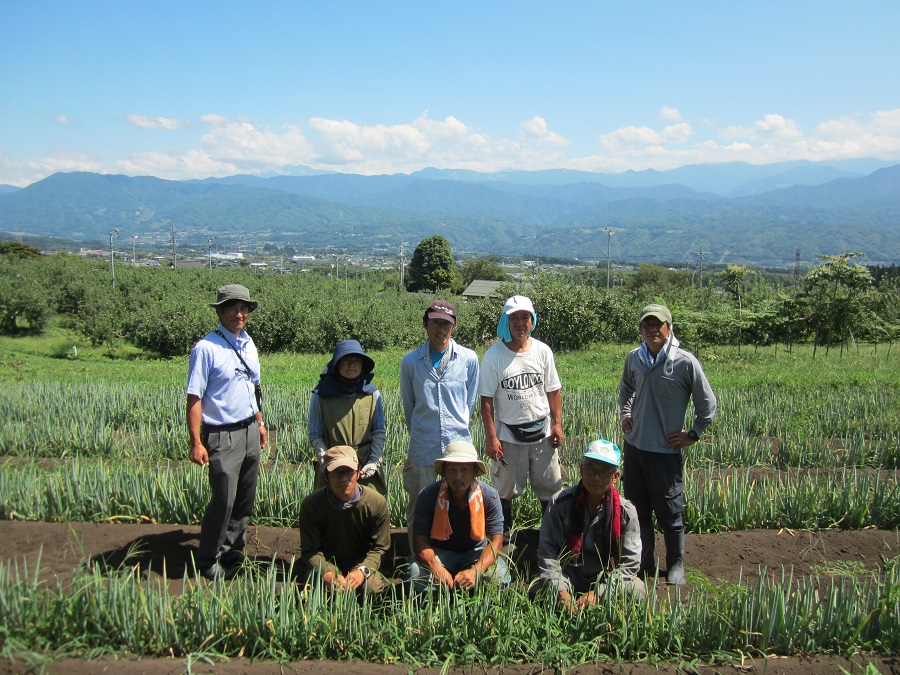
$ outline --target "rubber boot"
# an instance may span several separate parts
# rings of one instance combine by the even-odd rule
[[[511,542],[512,514],[512,499],[500,499],[503,516],[503,545],[501,550],[502,554],[511,560],[515,552],[515,545]]]
[[[667,583],[673,585],[685,585],[684,564],[685,538],[683,529],[664,533],[666,548]]]
[[[655,535],[652,520],[647,522],[639,521],[642,548],[640,568],[638,575],[639,578],[653,578],[656,574]]]
[[[512,525],[512,500],[500,498],[500,500],[503,516],[503,525],[504,547],[509,544],[510,533]]]

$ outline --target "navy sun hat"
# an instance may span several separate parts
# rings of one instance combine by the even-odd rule
[[[337,342],[334,348],[332,358],[327,367],[328,371],[333,373],[337,373],[337,364],[343,358],[350,355],[355,355],[361,357],[363,362],[362,372],[364,375],[372,372],[376,366],[374,360],[365,353],[360,343],[356,340],[349,339]]]

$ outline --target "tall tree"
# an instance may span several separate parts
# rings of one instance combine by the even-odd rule
[[[736,303],[738,311],[737,329],[738,355],[741,353],[743,321],[743,301],[746,289],[747,268],[743,266],[729,264],[726,270],[720,273],[721,282],[732,295]]]
[[[440,289],[453,288],[458,284],[455,262],[449,242],[440,235],[434,235],[419,242],[414,251],[408,270],[407,289],[411,291],[427,290],[432,291]]]
[[[495,255],[485,257],[473,258],[466,260],[463,264],[461,273],[463,286],[468,286],[473,280],[485,280],[504,281],[507,277],[499,263],[499,258]]]
[[[866,267],[851,263],[852,259],[865,256],[860,251],[836,255],[818,255],[823,263],[810,269],[804,277],[806,298],[811,310],[811,319],[815,328],[814,355],[816,345],[826,344],[826,355],[836,333],[840,337],[842,347],[864,321],[871,320],[871,312],[865,301],[867,293],[873,289],[872,276]]]

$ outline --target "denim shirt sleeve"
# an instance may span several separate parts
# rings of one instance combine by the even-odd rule
[[[386,425],[382,398],[379,391],[374,394],[376,398],[375,411],[372,422],[370,456],[368,461],[371,463],[380,463],[383,456],[386,436]]]
[[[315,451],[317,458],[321,461],[326,450],[324,439],[323,421],[319,402],[319,398],[317,394],[313,393],[310,398],[309,410],[307,426],[307,433],[308,439]]]

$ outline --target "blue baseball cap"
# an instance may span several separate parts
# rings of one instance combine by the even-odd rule
[[[619,467],[621,460],[621,452],[618,446],[614,443],[608,440],[600,439],[590,443],[583,456],[584,458],[598,461],[610,464]]]

